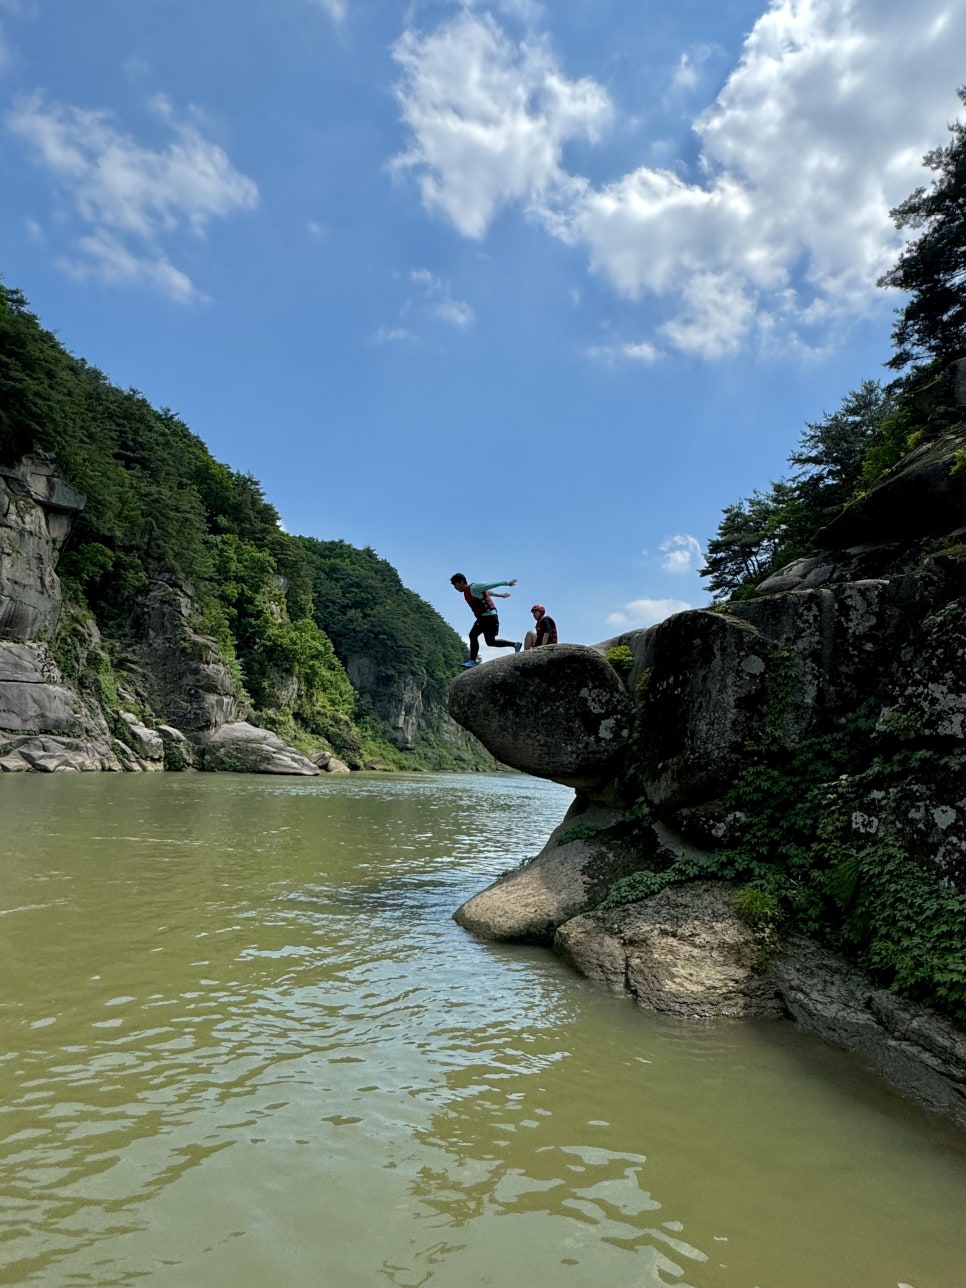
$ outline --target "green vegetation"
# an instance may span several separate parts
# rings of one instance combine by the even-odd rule
[[[628,645],[617,645],[608,650],[605,654],[605,659],[625,680],[634,666],[634,656]]]
[[[598,839],[600,834],[600,827],[586,822],[579,821],[557,837],[556,845],[561,846],[577,841],[587,841]]]
[[[719,808],[726,825],[721,849],[709,855],[679,858],[661,870],[638,871],[611,885],[601,908],[647,898],[676,883],[716,877],[733,883],[732,907],[753,929],[764,960],[777,944],[780,931],[804,932],[842,951],[881,984],[911,999],[925,1002],[966,1027],[966,899],[928,865],[913,858],[887,820],[914,815],[916,782],[947,783],[954,794],[966,770],[966,753],[936,744],[909,745],[917,730],[908,714],[880,721],[881,695],[871,694],[857,708],[830,713],[822,730],[795,742],[786,726],[799,681],[794,655],[788,651],[772,667],[768,703],[758,740],[745,748],[748,760]],[[893,333],[895,353],[888,365],[899,374],[888,386],[869,380],[845,396],[838,410],[807,426],[790,461],[791,475],[725,509],[715,537],[708,543],[706,576],[719,608],[751,596],[760,581],[819,545],[821,529],[883,478],[910,451],[964,425],[963,409],[955,397],[956,363],[966,352],[966,126],[954,124],[950,143],[924,158],[936,177],[929,188],[919,188],[892,213],[897,226],[919,232],[880,284],[908,292]],[[963,540],[955,535],[932,544],[927,553],[958,556]],[[924,623],[933,628],[963,611],[957,600]],[[633,756],[622,788],[632,798],[640,776]],[[954,471],[966,470],[966,452],[959,452]],[[646,706],[647,685],[639,687],[639,707]],[[894,803],[878,812],[876,802]]]
[[[966,127],[958,121],[950,126],[951,142],[926,154],[924,165],[936,175],[929,187],[919,187],[891,213],[897,227],[919,232],[878,284],[908,293],[893,330],[895,350],[887,365],[900,374],[886,387],[870,379],[845,396],[839,409],[806,428],[798,448],[788,460],[798,471],[724,510],[715,538],[709,540],[705,570],[712,593],[719,599],[746,597],[762,579],[814,548],[816,534],[850,502],[882,479],[909,450],[963,424],[963,411],[955,396],[955,361],[966,354]],[[966,105],[965,87],[958,94]]]
[[[912,430],[906,411],[896,404],[895,396],[875,381],[869,380],[845,396],[839,410],[814,423],[807,424],[797,450],[790,455],[789,463],[801,467],[789,478],[773,483],[767,493],[759,492],[725,508],[716,536],[708,542],[705,567],[700,574],[708,578],[711,591],[720,599],[740,599],[750,594],[761,580],[814,548],[817,532],[841,512],[848,502],[876,481],[909,450],[908,438]]]
[[[0,465],[11,465],[32,450],[52,454],[65,478],[88,497],[58,568],[71,609],[53,645],[67,673],[109,708],[118,701],[108,657],[125,654],[138,632],[138,606],[152,582],[163,581],[186,593],[195,607],[195,628],[213,637],[260,721],[305,747],[328,745],[355,766],[373,758],[407,768],[466,766],[467,749],[437,735],[447,683],[467,654],[459,637],[430,606],[403,586],[395,570],[371,550],[288,535],[256,480],[215,460],[202,442],[171,410],[155,410],[138,391],[118,389],[97,369],[71,355],[29,310],[22,293],[0,284]],[[407,754],[396,748],[390,716],[406,685],[422,690],[423,720]],[[358,657],[368,659],[355,688],[346,674]],[[103,650],[94,644],[82,621],[93,623],[104,639]]]

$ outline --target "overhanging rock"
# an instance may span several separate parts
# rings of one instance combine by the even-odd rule
[[[582,790],[602,785],[630,737],[632,704],[619,676],[594,648],[561,643],[490,661],[459,676],[450,688],[449,711],[455,721],[475,735],[494,757],[510,767]]]

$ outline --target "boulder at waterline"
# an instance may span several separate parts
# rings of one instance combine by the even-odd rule
[[[617,673],[594,648],[562,643],[496,659],[465,672],[452,683],[449,695],[449,713],[457,723],[471,732],[498,761],[519,770],[577,788],[597,787],[604,783],[630,736],[632,703]]]

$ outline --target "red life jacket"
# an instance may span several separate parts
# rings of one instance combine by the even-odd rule
[[[558,642],[556,625],[553,618],[546,614],[535,622],[535,630],[538,642],[540,641],[541,633],[545,633],[548,637],[545,642],[547,644],[555,644]]]
[[[482,598],[478,598],[472,595],[470,586],[467,586],[463,593],[465,599],[477,619],[490,612],[495,610],[495,606],[492,599],[487,591],[484,591]]]

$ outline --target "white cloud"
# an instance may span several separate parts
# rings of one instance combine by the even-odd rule
[[[697,538],[689,534],[677,534],[663,541],[659,548],[664,557],[661,567],[663,571],[673,574],[689,574],[699,561],[703,561],[703,551]]]
[[[700,67],[710,58],[712,51],[708,45],[699,45],[682,54],[672,80],[672,88],[679,90],[691,90],[698,84]]]
[[[174,140],[161,150],[148,149],[117,129],[109,113],[46,102],[39,93],[19,102],[3,116],[7,129],[29,145],[38,164],[52,174],[87,231],[75,243],[81,258],[61,260],[76,277],[95,277],[111,285],[146,285],[180,301],[203,299],[183,272],[174,267],[160,248],[163,239],[183,231],[202,238],[212,220],[257,205],[258,189],[254,182],[233,168],[224,150],[202,137],[195,125],[177,120],[168,101],[160,96],[152,104],[157,115],[174,131]]]
[[[691,603],[671,598],[642,598],[624,604],[621,609],[608,615],[606,623],[626,628],[645,627],[659,623],[671,615],[692,609]]]
[[[81,237],[77,244],[80,258],[60,257],[54,262],[78,281],[93,279],[110,286],[145,286],[181,303],[205,302],[206,297],[195,288],[189,277],[171,264],[163,255],[136,255],[127,248],[118,236],[106,231],[100,230],[90,235]]]
[[[607,345],[590,345],[584,350],[587,356],[611,366],[619,361],[624,360],[651,365],[661,357],[661,350],[649,342],[638,342],[618,343]]]
[[[404,328],[386,328],[380,327],[376,332],[374,336],[375,342],[379,344],[404,342],[409,341],[415,341],[416,339],[412,332]]]
[[[450,284],[424,268],[411,271],[410,281],[420,288],[424,294],[431,315],[449,325],[462,329],[468,327],[473,321],[475,316],[472,308],[467,302],[453,299]]]
[[[591,80],[567,81],[542,43],[512,43],[491,16],[465,13],[425,37],[408,30],[395,44],[392,54],[404,73],[395,90],[410,137],[408,148],[391,162],[394,171],[416,170],[425,207],[444,214],[466,237],[481,238],[497,212],[506,204],[546,201],[570,183],[560,161],[564,144],[572,138],[596,139],[611,119],[612,109],[607,92]]]
[[[592,269],[629,301],[654,300],[661,318],[651,343],[711,359],[728,355],[753,340],[773,350],[827,345],[836,325],[886,303],[873,283],[894,260],[900,241],[887,212],[925,179],[920,160],[928,149],[945,142],[944,125],[960,111],[954,91],[963,79],[961,52],[966,43],[966,5],[926,0],[773,0],[747,37],[741,58],[715,101],[693,123],[700,145],[699,169],[691,176],[645,165],[599,186],[564,169],[562,150],[569,138],[597,139],[613,114],[607,91],[591,80],[567,81],[542,43],[512,43],[492,19],[466,15],[424,38],[408,33],[395,48],[405,76],[397,91],[411,143],[394,165],[418,171],[425,205],[443,214],[466,236],[480,238],[502,207],[514,203],[541,219],[549,232],[586,252]],[[687,89],[704,51],[695,48],[679,64],[676,84]]]

